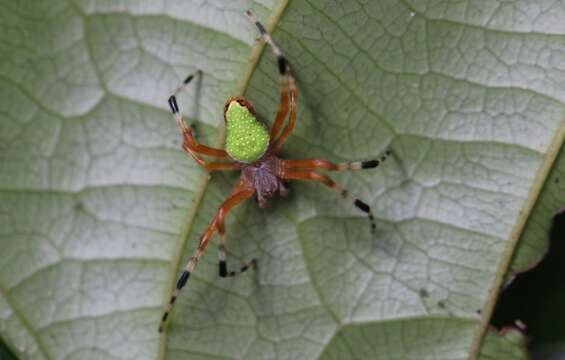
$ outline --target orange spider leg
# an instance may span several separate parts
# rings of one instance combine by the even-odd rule
[[[243,202],[251,197],[255,193],[254,189],[246,187],[241,182],[237,184],[232,193],[220,206],[215,216],[209,224],[206,230],[200,239],[197,248],[192,256],[185,266],[183,271],[177,282],[176,287],[173,292],[165,310],[163,314],[159,328],[159,332],[162,332],[168,317],[180,292],[187,282],[191,274],[198,262],[201,256],[205,250],[212,236],[217,229],[224,238],[225,230],[223,221],[226,214],[236,205]],[[220,261],[220,268],[226,267],[225,260],[225,252],[224,255],[224,266]]]
[[[281,178],[291,180],[293,179],[298,180],[311,180],[320,182],[339,193],[345,199],[349,200],[359,209],[367,214],[371,226],[371,230],[374,232],[376,228],[376,224],[370,206],[361,200],[353,196],[345,189],[340,186],[333,180],[327,176],[314,171],[298,171],[294,170],[286,171],[282,170]]]
[[[209,162],[204,160],[189,147],[185,144],[183,144],[183,150],[190,154],[196,162],[208,171],[219,170],[233,170],[240,169],[239,163],[231,162]]]
[[[365,161],[334,163],[326,160],[316,159],[286,160],[282,160],[283,169],[299,169],[303,170],[314,169],[320,169],[333,171],[352,170],[357,170],[375,168],[377,167],[385,161],[391,153],[391,149],[386,149],[382,155],[375,159]]]
[[[213,148],[199,143],[193,136],[192,131],[187,125],[182,116],[178,111],[178,107],[176,104],[176,99],[172,96],[169,100],[170,105],[172,101],[171,109],[175,117],[178,126],[181,131],[184,140],[183,145],[189,148],[193,152],[215,157],[220,158],[228,158],[228,155],[226,151],[222,149]]]
[[[178,126],[183,136],[183,143],[182,148],[192,156],[195,161],[208,170],[223,169],[236,169],[239,167],[228,165],[234,163],[210,163],[201,158],[200,154],[226,159],[229,157],[226,151],[222,149],[213,148],[199,143],[194,137],[190,128],[186,123],[181,113],[176,99],[176,95],[183,90],[186,85],[193,79],[195,75],[200,74],[198,70],[195,74],[191,74],[182,82],[178,85],[173,94],[169,97],[168,102],[171,110],[175,117]],[[218,164],[226,164],[224,165],[216,165]]]
[[[287,64],[287,75],[289,80],[290,88],[290,113],[289,117],[288,122],[283,130],[281,134],[276,141],[275,145],[273,147],[274,152],[278,153],[284,144],[284,143],[293,130],[296,121],[297,111],[297,102],[298,92],[295,81],[291,74],[290,69]]]
[[[278,152],[294,128],[296,117],[296,105],[298,93],[295,80],[291,72],[290,66],[287,59],[283,54],[280,48],[274,41],[264,26],[251,11],[247,10],[246,15],[250,21],[255,24],[266,44],[268,44],[276,58],[281,78],[281,98],[279,111],[271,132],[274,153]],[[276,137],[288,111],[288,97],[286,89],[287,83],[290,88],[290,113],[288,122],[280,135]]]
[[[280,101],[278,113],[275,121],[271,130],[270,135],[271,139],[276,139],[281,128],[284,122],[284,120],[288,112],[288,80],[286,76],[281,76],[280,89]]]

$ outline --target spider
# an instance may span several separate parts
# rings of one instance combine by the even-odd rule
[[[163,331],[168,317],[181,290],[185,285],[214,233],[219,232],[219,277],[232,277],[256,266],[257,262],[255,258],[245,264],[237,271],[228,271],[225,252],[225,229],[224,218],[233,207],[255,196],[260,207],[266,207],[267,198],[278,192],[283,196],[288,192],[286,181],[291,180],[310,180],[319,182],[336,191],[368,216],[372,232],[376,227],[374,217],[368,204],[353,196],[329,177],[314,170],[330,170],[337,171],[376,168],[392,153],[388,148],[376,159],[358,162],[338,163],[317,159],[283,160],[277,156],[294,127],[297,115],[297,87],[288,62],[281,50],[264,27],[250,10],[244,13],[257,28],[261,37],[271,49],[276,59],[280,76],[280,102],[278,112],[273,125],[270,129],[258,118],[255,110],[248,100],[239,96],[230,97],[224,104],[224,120],[226,128],[225,150],[210,147],[198,143],[179,110],[176,97],[193,78],[202,72],[196,71],[180,83],[169,98],[168,103],[183,137],[182,148],[200,165],[208,171],[219,170],[240,170],[241,174],[227,199],[222,203],[200,239],[196,250],[184,268],[162,316],[158,332]],[[230,160],[226,162],[210,162],[203,159],[201,155]],[[283,129],[284,121],[288,114],[288,121]]]

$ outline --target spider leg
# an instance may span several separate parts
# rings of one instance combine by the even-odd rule
[[[186,152],[190,154],[197,163],[204,168],[209,171],[218,170],[233,170],[241,168],[237,163],[233,162],[210,162],[203,159],[190,148],[185,142],[182,147]]]
[[[215,216],[209,224],[199,241],[197,248],[185,266],[183,271],[176,284],[176,287],[173,292],[163,314],[159,327],[159,332],[163,332],[165,324],[179,294],[182,289],[186,284],[190,276],[207,246],[214,232],[221,227],[223,228],[223,219],[228,212],[236,205],[248,199],[254,194],[255,190],[248,188],[243,188],[240,182],[231,194],[220,206]],[[225,234],[225,230],[220,230]]]
[[[268,44],[276,58],[281,78],[281,83],[280,90],[281,94],[279,110],[274,124],[271,130],[271,137],[273,140],[273,150],[276,154],[283,145],[289,135],[293,131],[296,119],[296,112],[298,92],[295,79],[292,75],[289,63],[279,47],[274,41],[264,26],[249,9],[245,13],[251,22],[254,23],[264,41]],[[278,134],[281,128],[289,108],[290,107],[290,113],[288,122],[279,136]],[[290,87],[290,105],[288,98],[288,87]]]
[[[291,74],[290,75],[290,68],[287,74],[289,78],[290,90],[290,113],[289,117],[288,122],[280,135],[277,139],[273,147],[273,152],[278,153],[284,144],[289,135],[292,133],[296,121],[297,111],[297,103],[298,91],[296,87],[295,81]]]
[[[178,126],[183,136],[183,143],[182,148],[193,157],[196,162],[208,170],[229,169],[236,169],[239,167],[232,163],[210,163],[201,158],[200,154],[226,159],[228,158],[228,153],[224,150],[210,147],[200,144],[195,138],[190,127],[187,125],[180,112],[176,97],[191,81],[196,76],[202,72],[198,69],[196,72],[190,75],[178,85],[172,95],[169,97],[168,102],[170,108],[174,116]]]
[[[375,159],[364,161],[353,162],[335,163],[329,161],[318,159],[287,160],[282,160],[282,169],[298,169],[303,170],[316,169],[320,169],[334,171],[353,170],[357,170],[375,168],[381,164],[391,155],[392,151],[388,148],[380,156]]]
[[[280,81],[280,98],[279,109],[274,123],[271,129],[270,134],[271,139],[276,139],[284,122],[285,117],[288,113],[289,102],[288,91],[288,79],[286,75],[282,75]]]
[[[327,176],[314,171],[303,171],[292,170],[288,171],[283,171],[281,176],[283,179],[310,180],[321,182],[321,183],[338,192],[343,198],[352,202],[360,210],[367,214],[370,224],[372,233],[376,230],[376,225],[374,216],[369,205],[361,200],[353,196],[345,189],[340,186],[333,180]]]
[[[242,266],[238,271],[228,271],[227,266],[226,254],[225,249],[225,233],[220,233],[220,240],[218,256],[219,266],[219,277],[233,277],[246,271],[250,268],[255,268],[257,265],[257,260],[254,258],[249,261]]]
[[[232,277],[244,272],[250,268],[255,267],[257,263],[256,259],[253,259],[243,265],[239,271],[227,271],[227,265],[225,247],[225,225],[224,220],[227,213],[232,207],[250,198],[255,193],[255,189],[249,189],[242,191],[237,190],[243,186],[242,183],[238,183],[231,194],[235,194],[226,200],[222,205],[216,216],[216,227],[220,236],[220,240],[218,252],[219,277]],[[235,196],[241,194],[238,198]]]

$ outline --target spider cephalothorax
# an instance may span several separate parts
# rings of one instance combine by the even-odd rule
[[[278,191],[283,195],[286,191],[285,182],[293,179],[318,181],[339,193],[344,199],[348,199],[359,209],[368,215],[372,231],[376,227],[373,215],[369,205],[352,195],[326,175],[314,170],[357,170],[378,167],[390,153],[388,149],[376,159],[360,162],[338,163],[317,159],[287,160],[281,159],[277,156],[286,140],[292,131],[296,120],[298,91],[287,60],[264,27],[251,12],[247,10],[246,15],[259,31],[263,39],[270,47],[276,58],[281,78],[280,87],[280,105],[275,121],[270,129],[258,117],[251,103],[243,97],[232,97],[224,104],[224,118],[226,129],[225,149],[212,148],[198,143],[180,113],[176,98],[177,94],[193,79],[194,75],[188,76],[177,88],[168,101],[183,136],[183,149],[192,156],[195,161],[209,171],[216,170],[240,170],[241,174],[227,199],[221,204],[216,214],[201,237],[195,252],[184,268],[164,312],[159,329],[163,331],[164,325],[181,289],[184,287],[213,234],[217,231],[220,235],[219,252],[219,273],[220,277],[233,276],[257,264],[255,259],[242,266],[239,271],[228,271],[225,253],[225,230],[224,219],[230,209],[255,195],[260,206],[264,207],[268,198]],[[202,155],[227,160],[223,162],[210,162],[203,159]],[[287,114],[288,120],[283,128]]]

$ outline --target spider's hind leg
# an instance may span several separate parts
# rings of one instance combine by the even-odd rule
[[[249,261],[242,266],[239,270],[235,271],[228,271],[226,256],[225,247],[225,233],[220,233],[220,242],[218,250],[218,254],[219,276],[222,277],[233,277],[242,273],[246,271],[250,268],[256,268],[257,264],[257,260],[254,258]]]
[[[178,280],[163,314],[159,327],[159,332],[163,331],[168,318],[181,291],[189,279],[200,258],[204,252],[213,234],[217,229],[221,236],[221,242],[220,247],[223,248],[223,239],[225,235],[224,218],[227,213],[236,205],[243,202],[248,199],[254,194],[255,190],[250,188],[246,188],[239,182],[232,193],[220,206],[216,215],[209,224],[199,241],[197,248],[192,256],[185,266],[181,275]],[[225,252],[224,254],[224,269],[225,267]],[[220,269],[222,265],[220,261]]]
[[[227,200],[222,206],[218,212],[216,218],[216,225],[220,238],[218,249],[218,268],[220,277],[232,277],[244,272],[251,268],[255,268],[257,264],[257,259],[252,259],[246,263],[237,271],[228,271],[227,264],[225,246],[225,216],[228,210],[235,205],[248,199],[255,193],[255,189],[248,189],[238,197],[233,197]],[[241,185],[237,184],[236,189]]]

